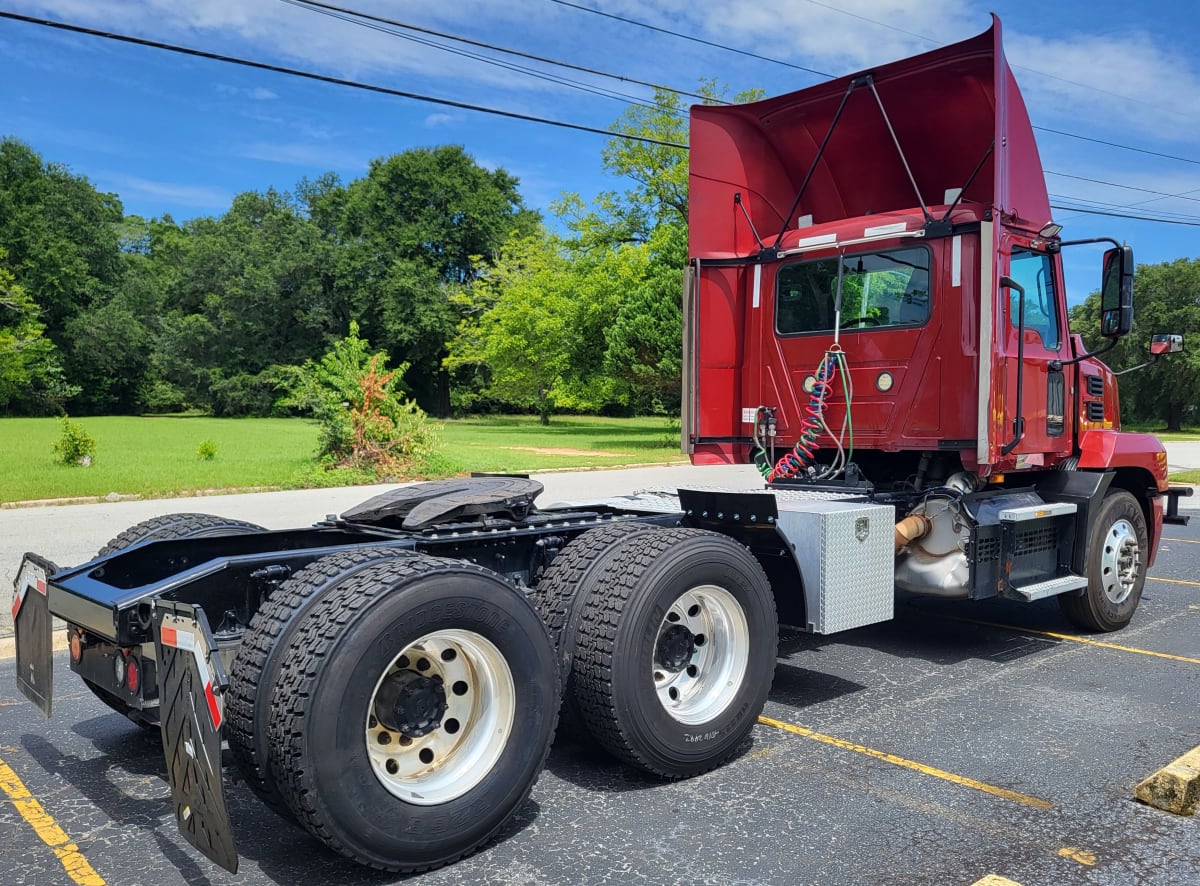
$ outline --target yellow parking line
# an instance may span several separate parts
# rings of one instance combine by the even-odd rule
[[[1164,537],[1159,540],[1165,542],[1175,542],[1196,544],[1200,544],[1200,540],[1193,540],[1169,537]]]
[[[997,628],[1010,631],[1019,632],[1075,642],[1120,651],[1194,664],[1200,664],[1200,659],[1176,655],[1114,644],[1082,637],[974,619],[957,616],[939,615],[941,618]]]
[[[810,729],[776,720],[765,716],[760,716],[757,722],[782,730],[893,764],[1029,806],[1044,809],[1053,809],[1053,803],[972,779],[885,752],[820,733]]]
[[[1147,576],[1147,579],[1153,581],[1200,587],[1200,582],[1191,580],[1186,580],[1163,578],[1152,576]]]
[[[974,882],[971,886],[1022,886],[1019,883],[1003,876],[990,874]]]
[[[91,866],[78,848],[56,822],[30,793],[13,769],[0,758],[0,787],[43,842],[52,849],[70,878],[80,886],[106,886],[106,882]]]

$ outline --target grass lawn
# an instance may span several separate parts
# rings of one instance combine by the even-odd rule
[[[318,434],[316,423],[300,419],[219,419],[204,417],[112,417],[77,419],[98,444],[93,464],[86,468],[58,464],[52,448],[62,429],[58,419],[0,418],[0,501],[134,494],[157,498],[201,490],[313,485],[312,461]],[[576,467],[619,465],[680,460],[676,430],[673,437],[666,418],[611,419],[590,417],[561,417],[544,429],[534,417],[504,417],[447,421],[441,430],[446,472],[505,471],[513,472]],[[196,450],[206,439],[216,443],[216,458],[201,460]]]

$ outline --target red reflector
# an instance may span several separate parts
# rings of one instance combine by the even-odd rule
[[[126,686],[131,693],[135,694],[139,691],[140,683],[140,667],[136,658],[131,655],[126,659]]]
[[[70,633],[69,646],[71,659],[74,663],[78,664],[81,660],[83,644],[82,631],[75,630]]]

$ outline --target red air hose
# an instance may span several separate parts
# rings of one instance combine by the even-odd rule
[[[792,451],[781,457],[767,477],[768,482],[800,476],[813,464],[816,455],[818,438],[823,426],[823,411],[832,386],[832,380],[837,368],[837,363],[833,354],[827,354],[818,370],[810,400],[801,423],[798,437]]]

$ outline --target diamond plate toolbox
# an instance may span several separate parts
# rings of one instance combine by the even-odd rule
[[[821,634],[829,634],[892,619],[894,609],[894,540],[895,511],[892,506],[856,501],[782,500],[778,501],[778,530],[793,552],[803,581],[808,630]]]

